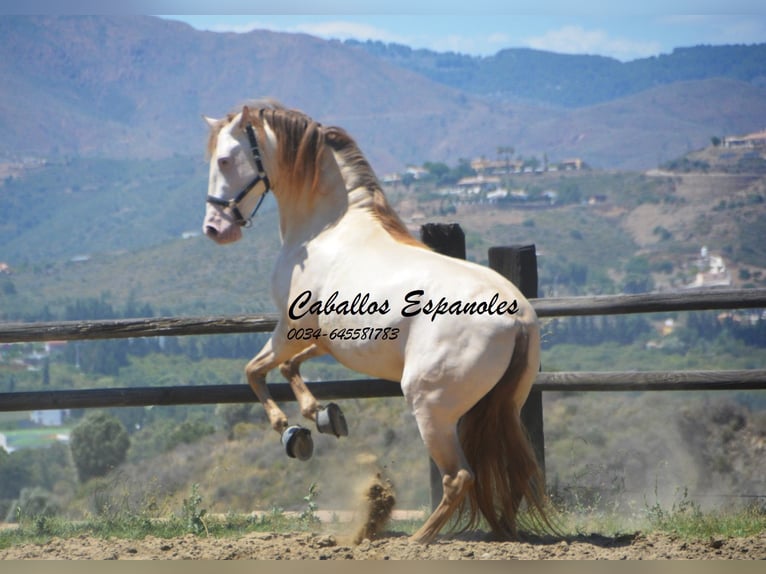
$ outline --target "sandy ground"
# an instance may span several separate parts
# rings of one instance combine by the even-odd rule
[[[724,538],[690,542],[660,534],[605,537],[601,535],[544,541],[512,542],[497,542],[481,540],[481,536],[442,538],[428,546],[409,541],[406,535],[394,532],[386,532],[376,540],[365,539],[354,545],[349,535],[333,534],[290,533],[286,534],[252,533],[235,538],[209,538],[191,535],[170,539],[147,537],[141,540],[101,539],[84,535],[69,539],[54,539],[44,544],[22,544],[0,551],[0,559],[111,559],[120,560],[151,559],[165,560],[178,559],[264,559],[389,560],[414,559],[493,560],[530,559],[608,559],[612,560],[687,559],[766,559],[766,533],[746,538]]]

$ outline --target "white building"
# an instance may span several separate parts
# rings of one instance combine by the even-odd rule
[[[54,410],[41,410],[33,411],[30,415],[30,420],[34,423],[42,426],[53,427],[57,427],[62,426],[65,420],[69,416],[70,412],[69,410],[56,409]]]

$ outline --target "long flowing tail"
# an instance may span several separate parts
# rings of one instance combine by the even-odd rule
[[[530,344],[538,344],[539,335],[536,326],[520,331],[508,368],[498,382],[462,419],[459,428],[461,445],[475,478],[474,486],[459,508],[458,522],[467,530],[476,528],[483,516],[495,535],[505,538],[516,537],[520,528],[538,534],[551,533],[557,531],[546,513],[546,498],[544,492],[544,478],[520,416],[521,405],[516,404],[514,396],[521,385],[531,385],[539,367],[538,360],[529,361]],[[526,512],[520,513],[522,503],[526,503]]]

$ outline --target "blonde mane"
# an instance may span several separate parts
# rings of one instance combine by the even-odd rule
[[[278,179],[269,174],[275,187],[282,187],[286,189],[306,190],[307,180],[310,184],[307,191],[315,195],[321,179],[321,158],[328,147],[335,152],[349,169],[345,172],[351,175],[345,186],[348,192],[362,188],[367,190],[372,200],[369,209],[382,226],[396,241],[425,248],[423,244],[411,235],[404,224],[388,202],[376,175],[356,143],[346,131],[339,127],[324,127],[300,111],[285,108],[277,102],[261,100],[248,105],[245,109],[248,116],[241,119],[242,123],[250,122],[256,127],[261,138],[265,138],[264,120],[276,135],[279,146],[276,159],[279,174]],[[236,114],[232,113],[213,127],[208,140],[208,156],[213,155],[219,131],[235,119]]]
[[[402,221],[388,202],[377,177],[356,143],[346,131],[338,127],[329,127],[324,129],[325,143],[336,152],[350,169],[351,177],[346,186],[349,191],[362,188],[366,189],[370,195],[372,200],[370,210],[383,227],[393,238],[399,242],[426,248],[427,247],[411,235]]]

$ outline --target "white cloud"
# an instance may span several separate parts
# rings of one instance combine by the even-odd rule
[[[684,33],[696,33],[701,37],[694,43],[719,44],[740,44],[763,43],[766,39],[766,18],[762,15],[728,15],[683,15],[667,16],[660,19],[661,24],[675,26]]]
[[[568,54],[597,54],[609,56],[624,61],[655,55],[661,52],[661,45],[657,42],[644,42],[631,40],[624,38],[611,37],[604,31],[599,29],[587,30],[579,26],[565,26],[558,29],[549,31],[539,36],[528,37],[524,41],[527,46],[535,49]]]
[[[365,23],[341,20],[332,20],[334,21],[305,22],[288,25],[282,25],[264,21],[251,21],[244,23],[221,23],[212,25],[208,29],[217,32],[223,32],[246,33],[261,29],[278,32],[293,33],[303,33],[326,39],[333,39],[344,40],[349,39],[368,40],[377,40],[389,43],[408,43],[407,39],[388,30]]]
[[[343,40],[348,39],[368,40],[379,41],[390,43],[405,43],[406,39],[385,29],[368,24],[348,21],[339,20],[337,21],[332,21],[298,24],[288,31],[301,32],[324,38],[330,38]]]

